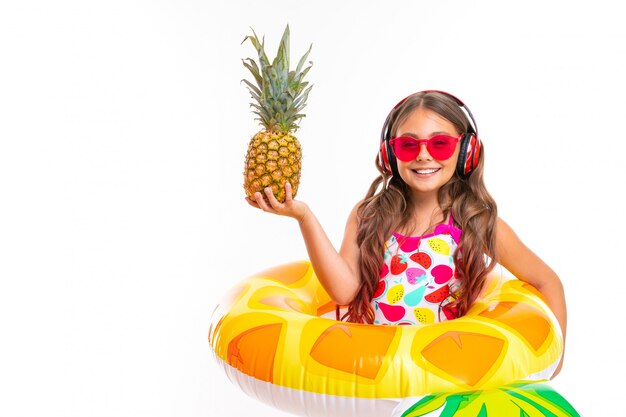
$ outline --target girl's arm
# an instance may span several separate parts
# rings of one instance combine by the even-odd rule
[[[291,187],[288,182],[285,186],[286,192],[286,198],[284,204],[277,201],[270,188],[264,189],[269,204],[257,193],[256,201],[247,198],[248,203],[252,206],[267,212],[294,218],[299,221],[301,232],[314,270],[320,282],[329,295],[337,304],[348,305],[354,298],[360,283],[358,270],[359,250],[356,243],[357,223],[356,208],[351,212],[346,227],[343,243],[339,252],[335,249],[318,220],[306,204],[298,200],[293,200]]]
[[[558,320],[565,341],[567,322],[567,313],[563,285],[555,272],[523,243],[507,223],[498,218],[496,233],[496,248],[500,263],[514,275],[518,278],[534,286],[545,298],[548,305]],[[556,376],[561,370],[563,359],[562,359],[552,377]]]

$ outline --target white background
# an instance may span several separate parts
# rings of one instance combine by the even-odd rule
[[[300,198],[310,203],[336,247],[340,245],[346,216],[376,175],[373,164],[381,125],[391,107],[404,96],[421,89],[443,89],[463,99],[474,113],[486,148],[486,180],[503,216],[528,245],[558,272],[565,285],[570,312],[566,367],[552,384],[586,416],[620,416],[626,367],[623,356],[624,246],[624,137],[626,28],[613,1],[536,1],[358,1],[316,2],[231,0],[227,2],[111,0],[97,1],[2,1],[0,11],[0,416],[278,416],[284,414],[250,399],[231,384],[212,358],[207,340],[210,314],[221,295],[239,280],[267,267],[307,257],[295,221],[252,210],[243,200],[242,173],[246,143],[258,129],[248,105],[249,96],[240,80],[248,75],[240,59],[255,56],[252,44],[240,42],[254,29],[265,36],[269,55],[273,55],[286,23],[291,25],[293,62],[312,44],[310,81],[315,84],[298,135],[305,149]]]

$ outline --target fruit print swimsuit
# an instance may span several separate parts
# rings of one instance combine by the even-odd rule
[[[421,323],[426,324],[457,318],[457,308],[448,306],[460,286],[460,282],[456,275],[453,257],[462,231],[454,226],[452,216],[448,222],[435,227],[434,233],[418,237],[407,237],[395,232],[386,243],[386,248],[378,286],[373,296],[372,304],[375,314],[374,324],[385,324],[404,325]]]

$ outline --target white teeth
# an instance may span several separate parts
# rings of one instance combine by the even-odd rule
[[[416,173],[421,174],[431,174],[439,170],[440,169],[422,169],[420,170],[415,170]]]

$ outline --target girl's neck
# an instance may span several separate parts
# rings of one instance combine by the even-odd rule
[[[413,193],[411,197],[411,201],[413,208],[414,214],[421,218],[420,214],[426,214],[429,216],[436,211],[440,211],[441,209],[437,193],[431,193],[427,194],[421,193]]]
[[[436,195],[432,198],[424,198],[427,196],[421,195],[418,199],[414,194],[411,202],[413,207],[413,213],[409,222],[403,229],[409,236],[417,236],[431,233],[437,225],[446,221],[442,210]]]

